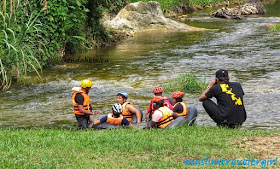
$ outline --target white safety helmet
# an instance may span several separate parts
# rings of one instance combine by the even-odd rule
[[[112,106],[112,110],[114,115],[118,115],[121,114],[123,109],[121,104],[117,103],[116,103]]]

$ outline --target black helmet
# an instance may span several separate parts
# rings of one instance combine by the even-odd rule
[[[117,116],[119,116],[122,112],[123,109],[121,104],[117,103],[115,103],[112,107],[113,114]]]

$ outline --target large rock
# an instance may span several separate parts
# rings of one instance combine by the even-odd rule
[[[122,9],[115,18],[110,21],[108,21],[104,22],[104,26],[107,28],[111,28],[120,31],[128,33],[126,34],[131,34],[142,31],[158,30],[177,31],[199,31],[204,30],[206,29],[197,28],[189,26],[183,23],[177,22],[173,20],[164,17],[163,13],[158,2],[152,1],[150,1],[146,3],[139,1],[141,2],[131,3],[129,4]]]
[[[225,18],[230,19],[236,19],[240,18],[241,15],[250,15],[261,14],[265,14],[266,12],[266,11],[263,5],[260,0],[248,0],[248,3],[247,3],[243,5],[232,8],[222,8],[212,13],[212,16],[217,17]]]

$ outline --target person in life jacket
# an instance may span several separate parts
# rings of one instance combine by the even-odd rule
[[[154,111],[152,115],[152,119],[150,123],[149,122],[147,128],[152,128],[150,127],[159,128],[165,128],[171,123],[172,123],[177,116],[173,111],[168,108],[169,107],[164,106],[164,102],[165,98],[161,96],[157,96],[152,99],[153,103],[153,107]]]
[[[152,99],[151,101],[146,114],[146,121],[150,121],[152,117],[151,118],[153,110],[153,106],[152,106],[153,104]],[[158,96],[162,96],[163,98],[162,94],[163,92],[163,88],[159,86],[158,86],[154,88],[153,91],[154,95],[155,95],[154,97]],[[166,99],[164,96],[164,102],[165,106],[169,107],[172,111],[173,110],[173,106],[172,105],[169,101],[167,97]]]
[[[189,109],[187,108],[185,103],[184,103],[182,98],[184,97],[184,92],[176,91],[178,92],[174,92],[171,97],[173,98],[173,101],[175,104],[173,108],[173,112],[177,114],[178,116],[182,116],[187,117],[187,115],[189,111]]]
[[[86,79],[81,82],[81,87],[76,87],[72,88],[73,93],[74,92],[72,96],[72,102],[75,116],[79,124],[79,128],[82,129],[86,129],[90,122],[92,122],[90,116],[91,115],[96,115],[100,113],[100,111],[95,111],[93,114],[92,109],[90,99],[88,95],[89,91],[90,91],[92,86],[92,82],[91,81]]]
[[[101,123],[107,123],[115,125],[125,125],[131,128],[133,128],[132,124],[123,116],[121,114],[123,110],[122,105],[118,103],[115,103],[112,107],[112,113],[109,114],[103,117],[99,120],[95,119],[94,121],[94,125],[97,125]]]
[[[137,124],[140,124],[142,119],[141,120],[141,115],[140,111],[133,106],[132,103],[128,102],[127,103],[128,94],[126,92],[122,91],[120,91],[119,93],[118,91],[117,98],[117,103],[120,103],[123,107],[122,115],[127,118],[127,119],[130,123],[132,119],[132,115],[135,114],[137,119]]]

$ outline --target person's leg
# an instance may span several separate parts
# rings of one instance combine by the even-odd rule
[[[79,129],[86,129],[88,124],[89,117],[86,115],[75,115],[77,120],[79,124]]]
[[[205,99],[204,101],[203,99],[203,106],[205,110],[212,119],[219,125],[220,125],[222,120],[221,119],[220,114],[220,110],[218,106],[213,101],[209,99]]]

